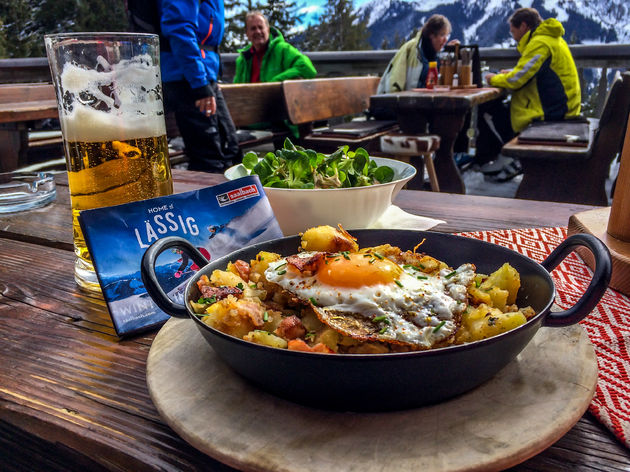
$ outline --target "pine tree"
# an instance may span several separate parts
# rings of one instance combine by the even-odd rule
[[[316,51],[366,50],[371,48],[368,42],[369,34],[367,27],[367,19],[360,21],[358,17],[353,11],[353,0],[327,0],[319,24],[308,28],[306,32],[303,47],[308,46],[307,50]]]
[[[295,34],[294,32],[297,25],[301,18],[298,14],[299,7],[296,1],[288,0],[269,0],[267,4],[263,9],[263,13],[267,16],[270,25],[280,30],[286,40],[290,41]]]
[[[76,0],[77,5],[76,31],[123,31],[127,30],[128,24],[126,16],[125,4],[125,0]]]
[[[2,19],[2,33],[6,46],[6,57],[22,57],[43,56],[43,44],[41,39],[34,35],[33,12],[32,0],[0,0],[0,19]]]
[[[44,35],[63,32],[75,32],[124,31],[127,26],[126,14],[123,0],[0,0],[0,17],[2,21],[0,36],[4,41],[4,56],[11,57],[38,57],[45,56]]]

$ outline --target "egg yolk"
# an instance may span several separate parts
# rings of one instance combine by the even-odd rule
[[[330,286],[339,287],[355,288],[380,284],[389,284],[398,278],[403,271],[397,264],[387,259],[383,259],[379,258],[373,254],[357,253],[350,253],[344,255],[342,254],[331,257],[327,257],[320,265],[317,271],[317,277],[319,281]]]

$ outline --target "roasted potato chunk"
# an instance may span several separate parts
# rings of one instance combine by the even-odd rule
[[[286,349],[288,344],[286,340],[272,333],[265,331],[259,330],[255,330],[250,332],[242,338],[245,340],[259,344],[282,349]]]
[[[347,251],[354,252],[358,251],[358,245],[355,238],[350,235],[340,226],[339,229],[328,226],[319,226],[311,228],[304,232],[301,238],[301,246],[303,250],[308,251],[334,252]]]
[[[484,303],[475,308],[470,308],[467,312],[462,315],[462,324],[456,336],[456,343],[462,343],[475,341],[492,337],[515,328],[525,323],[527,320],[526,316],[520,311],[503,313],[500,309],[489,306]]]

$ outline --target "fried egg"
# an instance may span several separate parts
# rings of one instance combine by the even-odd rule
[[[445,269],[434,275],[426,274],[413,265],[400,265],[374,251],[367,250],[363,252],[343,252],[339,253],[305,252],[283,258],[270,264],[264,275],[268,281],[275,283],[301,300],[311,304],[322,321],[343,334],[362,340],[373,340],[413,346],[417,348],[430,348],[454,335],[461,314],[467,306],[467,287],[475,277],[475,265],[466,263],[454,270]]]

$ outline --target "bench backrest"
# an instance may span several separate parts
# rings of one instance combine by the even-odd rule
[[[625,135],[628,118],[630,111],[630,71],[625,73],[616,75],[612,83],[606,98],[600,119],[598,129],[594,138],[592,156],[593,160],[599,162],[602,168],[607,169],[614,158],[621,151]]]
[[[21,84],[0,84],[0,104],[11,103],[17,103],[32,102],[44,100],[54,100],[56,99],[53,85],[45,83],[23,83]]]
[[[301,124],[349,115],[356,115],[368,109],[370,96],[375,94],[380,79],[376,77],[349,77],[301,80],[288,80],[283,82],[284,98],[290,121],[295,124]]]
[[[236,127],[240,127],[262,122],[281,122],[288,118],[283,96],[283,87],[281,82],[271,82],[269,83],[227,84],[222,84],[221,87],[226,103]]]

